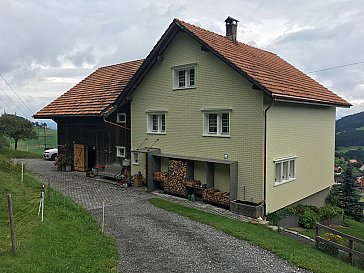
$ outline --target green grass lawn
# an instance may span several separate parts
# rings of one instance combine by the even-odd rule
[[[209,225],[239,239],[244,240],[268,250],[275,254],[275,255],[284,259],[297,266],[319,273],[342,273],[363,272],[363,271],[335,258],[307,245],[301,243],[291,238],[285,237],[275,232],[264,226],[247,223],[225,217],[204,212],[196,209],[190,208],[157,198],[152,198],[150,201],[154,206],[179,214],[201,223]]]
[[[44,157],[40,154],[24,151],[16,150],[7,148],[4,148],[0,149],[0,155],[2,155],[6,157],[7,158],[42,158]]]
[[[40,128],[36,128],[35,130],[38,134],[38,139],[26,140],[20,140],[18,143],[18,150],[23,151],[27,151],[41,155],[42,155],[46,145],[47,148],[57,148],[57,132],[56,130],[48,129],[45,130]],[[14,140],[9,138],[8,139],[10,143],[10,148],[14,150]]]
[[[360,148],[364,150],[364,146],[349,146],[347,147],[336,147],[336,152],[345,153],[352,149],[356,149]]]
[[[92,216],[86,211],[68,198],[55,191],[46,192],[44,222],[37,216],[40,191],[40,183],[28,173],[25,173],[24,182],[20,182],[20,167],[10,164],[4,156],[0,156],[0,273],[38,272],[67,273],[72,272],[76,273],[87,272],[116,272],[118,255],[114,239],[100,233],[100,227]],[[8,192],[12,194],[14,209],[15,229],[17,244],[17,256],[11,254],[10,232],[8,220],[7,197]]]
[[[364,240],[364,223],[358,222],[354,220],[348,220],[349,227],[340,227],[334,228],[339,231],[358,238]],[[311,238],[315,238],[315,230],[313,229],[299,229],[299,231],[300,233],[310,237]]]

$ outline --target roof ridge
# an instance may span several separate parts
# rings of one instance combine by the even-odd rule
[[[99,70],[97,69],[109,68],[114,66],[123,65],[131,63],[143,62],[145,59],[143,58],[141,59],[139,59],[125,62],[119,63],[108,65],[98,67],[95,71]]]
[[[216,32],[211,31],[202,27],[192,24],[177,18],[174,19],[175,22],[179,22],[183,24],[187,24],[191,26],[195,27],[201,30],[211,33],[227,40],[230,41],[227,37],[223,35]],[[263,51],[270,54],[275,55],[277,56],[278,55],[265,49],[259,48],[260,47],[255,47],[246,43],[245,43],[238,41],[235,43],[231,41],[233,43],[236,45],[239,45],[249,47],[252,49],[257,50]]]

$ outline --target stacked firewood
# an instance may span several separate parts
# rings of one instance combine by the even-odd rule
[[[186,180],[186,183],[185,181],[187,187],[194,187],[200,185],[201,185],[201,181],[200,180],[188,179],[190,180]]]
[[[168,173],[168,178],[167,183],[164,184],[164,191],[184,196],[187,194],[185,179],[186,181],[186,161],[178,160],[169,160]]]
[[[164,184],[165,183],[167,183],[168,179],[168,173],[166,172],[160,172],[156,171],[158,172],[154,172],[153,176],[153,180],[158,181]]]
[[[230,193],[228,192],[224,192],[217,190],[219,189],[211,188],[210,188],[203,191],[203,200],[206,202],[208,202],[222,205],[227,206],[230,204]]]

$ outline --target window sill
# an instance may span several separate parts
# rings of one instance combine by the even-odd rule
[[[173,90],[174,91],[183,90],[187,90],[196,89],[196,86],[192,86],[194,87],[173,87],[172,91]]]
[[[206,137],[217,137],[226,138],[230,138],[230,135],[225,135],[211,134],[206,134],[206,133],[201,136]]]
[[[277,186],[291,182],[296,180],[296,178],[292,178],[292,179],[281,181],[283,182],[274,182],[274,186]]]
[[[147,134],[156,135],[166,135],[166,132],[146,132]]]

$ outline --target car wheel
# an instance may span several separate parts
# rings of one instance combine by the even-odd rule
[[[56,159],[57,155],[58,154],[54,154],[51,156],[51,160],[55,161],[54,160]]]

